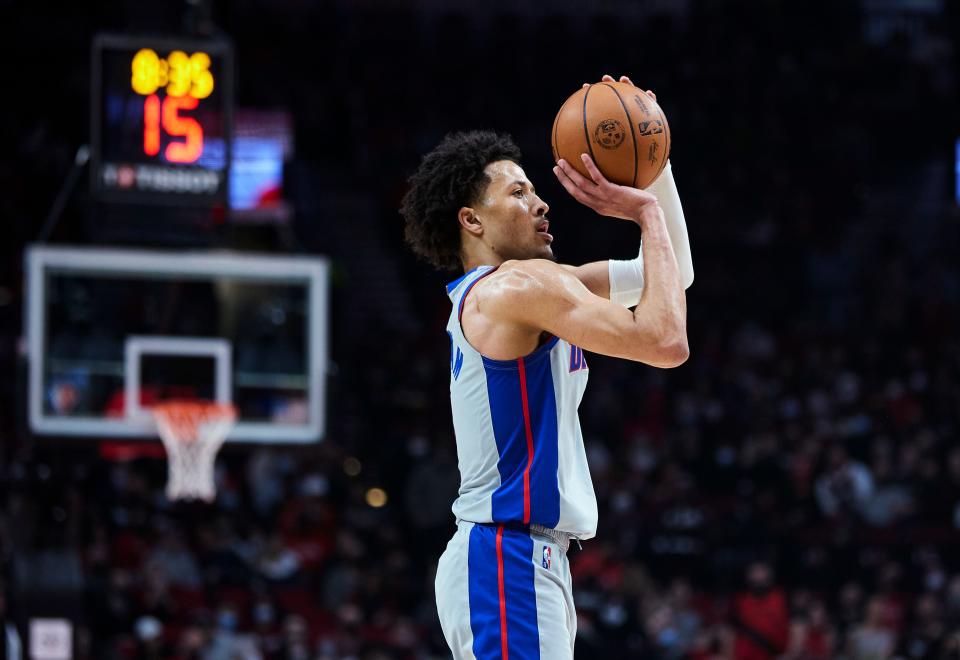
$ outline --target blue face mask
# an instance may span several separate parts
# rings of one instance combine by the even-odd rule
[[[258,603],[254,609],[254,620],[259,624],[271,624],[274,620],[274,613],[272,605],[269,603]]]
[[[229,610],[224,610],[219,613],[218,618],[218,627],[227,631],[232,631],[236,629],[237,623],[237,617],[235,613]]]

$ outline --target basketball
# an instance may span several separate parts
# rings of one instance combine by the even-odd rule
[[[647,187],[659,176],[667,161],[670,149],[670,132],[666,117],[659,105],[638,87],[622,82],[600,82],[582,88],[569,97],[561,107],[554,121],[551,142],[555,161],[563,158],[580,173],[589,179],[589,174],[580,157],[583,152],[589,154],[603,175],[611,182],[643,189]]]

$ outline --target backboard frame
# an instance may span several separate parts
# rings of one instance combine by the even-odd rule
[[[214,359],[214,401],[221,404],[230,404],[232,388],[231,375],[232,346],[230,342],[222,338],[153,336],[131,335],[126,338],[124,348],[125,362],[124,385],[125,416],[133,422],[142,421],[151,428],[155,427],[150,412],[140,405],[141,396],[140,392],[141,360],[144,355],[164,355],[182,357],[209,357]]]
[[[45,362],[46,292],[45,279],[49,273],[74,273],[85,276],[98,275],[214,278],[223,277],[260,282],[306,284],[310,303],[307,321],[308,361],[306,373],[310,383],[307,400],[308,418],[305,424],[238,421],[228,437],[227,442],[302,444],[319,441],[324,435],[326,418],[325,401],[328,354],[329,262],[324,257],[270,256],[226,252],[222,253],[120,249],[116,248],[60,247],[32,245],[25,252],[25,317],[28,363],[28,418],[31,431],[40,435],[91,437],[99,439],[122,438],[158,439],[156,427],[133,417],[128,408],[123,417],[59,416],[47,414],[43,407]]]

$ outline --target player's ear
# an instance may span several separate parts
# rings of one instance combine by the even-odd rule
[[[461,207],[458,213],[458,219],[461,227],[474,236],[480,236],[483,231],[482,223],[472,207]]]

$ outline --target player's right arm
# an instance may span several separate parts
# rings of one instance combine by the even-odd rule
[[[572,272],[596,295],[613,300],[627,307],[632,307],[637,304],[643,289],[643,259],[642,252],[636,258],[625,260],[606,260],[587,263],[579,266],[564,266]],[[684,214],[672,172],[671,164],[668,160],[664,170],[655,182],[645,190],[655,195],[662,209],[684,288],[689,289],[693,282],[694,276],[690,245]]]
[[[595,294],[632,308],[637,302],[643,290],[643,269],[642,254],[632,260],[614,260],[593,262],[578,266],[566,266]],[[671,242],[685,289],[693,285],[694,275],[689,239],[682,206],[672,171],[672,166],[669,159],[662,172],[645,190],[655,195],[663,209]],[[628,76],[620,76],[619,82],[635,86]],[[645,90],[646,94],[656,103],[657,97],[653,90]],[[602,82],[614,82],[614,77],[606,74],[602,76]],[[584,83],[584,87],[589,87],[589,83]]]
[[[477,294],[478,307],[485,317],[524,328],[534,335],[544,330],[588,351],[636,361],[662,368],[676,367],[683,363],[689,355],[685,326],[685,305],[673,295],[660,295],[658,286],[647,286],[639,303],[632,311],[607,299],[595,295],[573,274],[559,265],[546,260],[526,260],[504,263]]]
[[[585,154],[581,157],[593,180],[587,180],[562,159],[554,170],[561,183],[574,198],[602,215],[636,222],[643,232],[644,287],[639,302],[632,312],[606,298],[595,295],[570,271],[559,265],[537,260],[510,264],[488,288],[492,303],[485,312],[533,329],[544,329],[589,351],[638,361],[660,367],[673,367],[683,363],[689,354],[686,332],[686,305],[684,287],[662,211],[655,196],[647,192],[609,182],[599,171],[590,157]]]
[[[647,280],[641,299],[633,311],[592,293],[575,274],[562,266],[546,260],[511,261],[502,265],[477,294],[478,309],[488,318],[529,330],[533,335],[545,330],[591,352],[628,359],[663,368],[675,367],[683,363],[689,355],[686,333],[685,295],[661,210],[652,196],[641,193],[624,212],[634,215],[643,229],[644,268]]]

